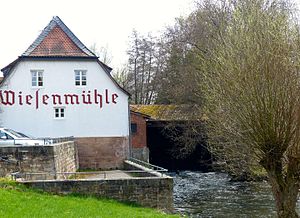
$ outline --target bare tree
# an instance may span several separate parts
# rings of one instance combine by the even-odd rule
[[[109,50],[109,49],[107,44],[104,48],[103,46],[99,48],[98,49],[97,43],[93,43],[90,47],[89,49],[93,52],[99,57],[100,61],[107,65],[109,65],[110,64],[112,60],[112,56],[110,51]]]
[[[126,90],[130,89],[129,88],[128,70],[128,67],[126,66],[122,66],[124,67],[118,68],[112,72],[112,74],[113,78],[117,81],[120,86]]]
[[[129,57],[129,72],[130,70],[129,80],[131,80],[131,83],[133,88],[131,88],[131,92],[134,96],[134,103],[137,104],[138,104],[138,60],[140,55],[139,46],[139,37],[137,31],[134,30],[132,34],[132,44],[130,48],[127,53],[128,53]]]
[[[209,118],[210,142],[212,149],[218,151],[223,150],[230,157],[240,156],[246,160],[251,159],[248,163],[255,162],[259,164],[266,170],[276,203],[278,218],[288,218],[298,217],[295,210],[299,187],[300,153],[300,95],[299,52],[300,46],[299,27],[292,16],[292,11],[287,1],[277,0],[243,0],[229,1],[223,0],[222,6],[231,11],[229,19],[223,20],[227,24],[222,24],[225,31],[221,31],[214,39],[214,47],[205,54],[201,54],[201,67],[205,75],[206,108]]]
[[[161,62],[161,58],[159,54],[159,48],[156,39],[149,34],[146,36],[141,35],[136,31],[134,30],[131,38],[131,42],[127,53],[129,57],[128,67],[129,90],[133,95],[133,102],[136,104],[149,104],[153,103],[156,96],[157,84],[157,76],[161,70],[160,66]]]

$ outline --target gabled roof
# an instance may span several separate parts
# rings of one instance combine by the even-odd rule
[[[130,96],[130,93],[129,93],[117,83],[110,73],[113,69],[111,68],[99,60],[97,56],[84,45],[72,32],[62,21],[58,16],[55,16],[36,39],[22,55],[1,70],[3,72],[4,78],[0,83],[1,86],[19,62],[23,60],[71,60],[95,60],[118,88],[122,91],[127,95]]]
[[[39,57],[41,56],[46,57],[50,56],[61,57],[96,57],[96,55],[87,48],[72,32],[62,21],[58,16],[55,16],[36,39],[29,47],[21,56],[28,56]]]

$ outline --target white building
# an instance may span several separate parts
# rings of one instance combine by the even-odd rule
[[[79,163],[81,168],[117,168],[121,166],[124,159],[128,157],[129,149],[129,111],[128,102],[129,94],[116,83],[110,74],[111,68],[99,61],[95,54],[88,49],[69,29],[58,17],[54,17],[29,48],[16,60],[3,69],[4,78],[0,86],[0,99],[2,103],[0,117],[1,125],[37,137],[58,137],[75,136],[78,146]]]

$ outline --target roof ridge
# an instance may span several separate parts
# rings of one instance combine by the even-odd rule
[[[75,35],[64,23],[58,16],[54,16],[47,26],[46,26],[35,40],[29,47],[21,56],[29,56],[43,41],[48,35],[55,26],[59,26],[62,30],[71,40],[79,49],[87,55],[97,57],[94,53],[85,46]]]

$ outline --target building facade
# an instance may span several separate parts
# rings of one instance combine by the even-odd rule
[[[58,17],[54,17],[51,21],[28,49],[16,60],[2,70],[4,77],[0,87],[1,112],[0,117],[1,125],[36,137],[60,137],[75,136],[78,148],[79,164],[80,168],[107,169],[121,167],[124,159],[128,158],[129,152],[129,109],[128,102],[129,94],[116,83],[110,74],[111,68],[99,61],[97,56],[84,45]]]

